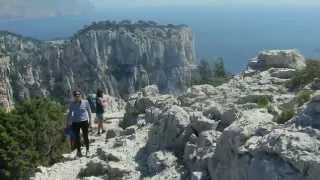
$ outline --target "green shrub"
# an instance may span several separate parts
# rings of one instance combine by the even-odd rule
[[[210,60],[202,60],[198,66],[197,69],[197,73],[193,75],[192,85],[207,84],[213,85],[214,86],[218,86],[229,81],[231,77],[230,73],[227,72],[224,65],[224,61],[222,58],[218,58],[216,61]]]
[[[259,99],[257,103],[260,108],[267,108],[269,104],[269,98],[265,96],[263,96],[263,97]]]
[[[298,92],[296,97],[295,100],[299,107],[300,106],[301,106],[305,103],[310,100],[311,94],[312,96],[313,91],[309,90],[300,90],[302,91]]]
[[[292,108],[288,109],[283,109],[281,114],[279,116],[275,117],[274,121],[278,123],[279,124],[283,124],[285,123],[292,118],[293,118],[293,117],[295,114],[295,110]]]
[[[320,77],[320,61],[314,60],[307,60],[306,63],[306,68],[296,71],[290,80],[286,83],[286,87],[292,90],[295,90],[303,87],[308,84],[312,82],[314,78],[319,77]]]
[[[62,153],[67,152],[68,148],[64,136],[63,132],[65,116],[60,105],[46,98],[35,98],[16,106],[14,110],[8,113],[0,110],[0,179],[22,179],[31,175],[36,167],[41,164],[45,166],[50,165],[60,160]]]

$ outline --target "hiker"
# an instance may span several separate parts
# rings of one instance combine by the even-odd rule
[[[98,124],[98,135],[100,135],[100,130],[101,130],[103,134],[105,131],[103,127],[104,114],[104,110],[106,105],[106,103],[103,98],[103,91],[99,89],[97,90],[96,99],[96,117]]]
[[[75,139],[75,147],[77,150],[77,155],[78,157],[82,157],[81,149],[80,136],[80,129],[81,129],[84,141],[86,148],[86,155],[88,155],[89,151],[89,140],[88,136],[89,130],[89,124],[91,121],[91,109],[88,101],[81,98],[81,91],[77,90],[73,92],[74,100],[74,101],[70,103],[68,116],[67,121],[67,125],[71,125],[72,131],[74,133]]]

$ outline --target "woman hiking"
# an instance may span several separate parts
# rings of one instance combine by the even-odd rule
[[[74,101],[70,103],[69,107],[69,111],[66,125],[71,127],[75,137],[75,147],[77,150],[77,155],[78,157],[82,157],[81,149],[80,136],[80,129],[81,129],[83,136],[84,141],[86,148],[86,156],[88,155],[89,151],[89,140],[88,136],[89,128],[89,122],[91,122],[91,109],[88,101],[81,98],[81,91],[77,90],[73,92]]]
[[[105,131],[103,127],[104,113],[104,109],[106,105],[106,103],[103,98],[103,91],[99,89],[98,88],[96,95],[96,117],[98,124],[98,135],[100,135],[100,130],[102,131],[101,133],[104,133]]]

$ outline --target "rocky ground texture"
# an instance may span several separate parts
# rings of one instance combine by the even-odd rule
[[[314,91],[313,97],[307,102],[299,107],[296,102],[296,94],[288,91],[284,85],[292,75],[294,71],[305,63],[303,56],[295,50],[284,51],[276,50],[267,52],[256,61],[264,61],[269,67],[257,70],[249,65],[249,69],[240,76],[236,76],[227,83],[217,87],[209,85],[200,85],[189,88],[187,92],[179,96],[160,94],[157,86],[148,86],[129,98],[122,119],[112,119],[105,125],[108,129],[106,135],[97,137],[91,134],[91,156],[74,160],[75,152],[65,155],[66,160],[51,167],[42,167],[33,179],[37,180],[45,179],[177,179],[204,180],[208,179],[217,180],[300,180],[314,180],[319,179],[320,162],[319,153],[320,144],[319,117],[319,105],[320,95],[318,91]],[[275,121],[286,109],[293,109],[297,114],[283,124],[279,124]],[[285,55],[285,62],[280,61]],[[276,64],[281,64],[281,68]]]

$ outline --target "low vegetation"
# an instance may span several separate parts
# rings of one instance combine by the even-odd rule
[[[274,121],[278,123],[279,124],[284,124],[288,121],[293,118],[295,114],[295,110],[293,108],[289,108],[287,109],[283,109],[280,115],[275,117]]]
[[[298,106],[302,106],[305,103],[310,100],[311,96],[313,93],[313,91],[311,90],[302,90],[298,92],[296,96],[295,100],[298,105]]]
[[[67,141],[65,141],[63,132],[65,116],[62,107],[57,103],[46,98],[36,98],[17,105],[15,109],[8,113],[1,111],[0,112],[0,179],[24,179],[32,174],[38,165],[50,165],[61,159],[62,153],[67,152],[68,148]]]
[[[224,60],[221,58],[219,58],[219,59],[215,61],[211,60],[202,60],[198,66],[196,75],[192,78],[194,78],[192,81],[192,85],[209,84],[214,86],[218,86],[229,81],[231,77],[230,73],[228,73],[224,65]]]
[[[153,21],[145,21],[139,20],[141,21],[132,22],[129,20],[123,20],[118,22],[116,21],[107,21],[109,20],[106,21],[92,22],[91,25],[86,25],[80,30],[75,34],[81,34],[87,32],[91,30],[95,30],[112,29],[119,29],[120,27],[125,28],[132,32],[137,28],[143,29],[144,28],[158,28],[162,29],[169,28],[173,29],[182,28],[188,27],[188,26],[183,24],[179,25],[168,24],[166,25],[159,24]]]
[[[314,78],[320,77],[320,61],[316,60],[310,60],[310,59],[306,61],[306,66],[304,69],[296,71],[291,79],[287,82],[286,86],[291,90],[296,90],[302,88],[313,81]]]
[[[263,97],[259,99],[257,103],[260,108],[267,108],[270,102],[268,97],[267,96],[263,96]]]

